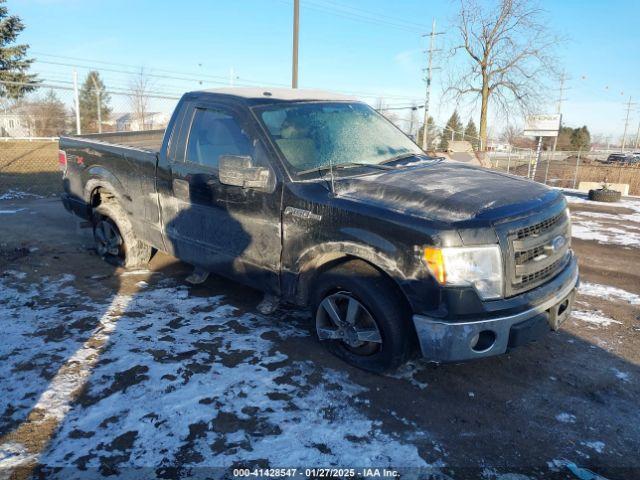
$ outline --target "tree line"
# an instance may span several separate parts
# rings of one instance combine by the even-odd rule
[[[19,16],[10,15],[5,4],[7,0],[0,0],[0,103],[6,113],[11,113],[22,122],[19,126],[35,136],[55,136],[75,130],[76,105],[68,109],[55,90],[50,89],[40,95],[34,96],[42,87],[38,75],[29,72],[34,59],[28,57],[29,45],[16,42],[25,27]],[[78,106],[80,115],[80,125],[82,132],[99,132],[105,129],[113,128],[111,97],[98,71],[89,71],[78,89]],[[150,82],[143,69],[138,74],[133,76],[128,94],[130,110],[135,121],[144,128],[147,123],[149,99]]]

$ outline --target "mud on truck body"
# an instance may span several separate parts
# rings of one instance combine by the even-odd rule
[[[64,168],[64,207],[92,223],[98,254],[125,267],[144,265],[155,250],[166,252],[202,271],[213,272],[262,291],[285,303],[311,307],[318,338],[335,354],[357,367],[378,372],[397,367],[416,352],[433,362],[455,362],[497,355],[556,330],[569,314],[578,280],[578,266],[570,245],[570,220],[564,195],[542,185],[513,176],[427,156],[411,140],[369,106],[349,98],[323,92],[299,90],[223,89],[187,93],[182,97],[165,131],[89,135],[60,138],[60,158]]]

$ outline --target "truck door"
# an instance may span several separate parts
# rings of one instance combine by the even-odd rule
[[[272,192],[221,184],[218,175],[218,160],[221,155],[248,155],[269,167],[269,162],[261,141],[256,134],[249,118],[244,118],[242,114],[222,105],[193,103],[183,122],[184,142],[184,155],[176,155],[176,161],[171,163],[171,198],[165,200],[163,210],[165,230],[165,244],[169,244],[169,250],[182,260],[273,293],[279,293],[279,281],[281,242],[281,182],[276,181]]]

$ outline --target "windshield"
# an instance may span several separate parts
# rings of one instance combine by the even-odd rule
[[[377,165],[404,155],[418,155],[424,153],[412,141],[368,105],[355,103],[303,103],[260,110],[259,114],[270,135],[281,151],[294,174],[302,174],[314,170],[335,167]]]

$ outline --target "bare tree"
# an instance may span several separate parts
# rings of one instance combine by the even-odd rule
[[[66,131],[68,116],[64,103],[58,98],[53,90],[49,90],[42,98],[23,103],[23,107],[20,110],[27,116],[30,130],[35,136],[49,137],[58,136]]]
[[[507,125],[500,134],[500,140],[507,143],[513,147],[520,148],[533,148],[535,145],[535,141],[530,138],[524,136],[522,127],[514,125]]]
[[[486,149],[488,112],[490,102],[507,115],[515,108],[526,113],[538,102],[546,78],[557,75],[556,62],[552,52],[559,39],[552,35],[542,17],[544,12],[530,0],[497,0],[497,4],[474,0],[460,0],[460,9],[454,25],[459,37],[451,52],[455,60],[460,59],[457,70],[452,70],[444,95],[452,95],[458,102],[467,97],[473,97],[473,102],[480,100],[480,128],[481,150]]]
[[[131,125],[134,125],[134,123],[138,125],[138,129],[145,130],[148,123],[149,93],[151,86],[151,81],[143,68],[141,68],[138,74],[132,79],[130,86],[130,92],[129,96],[132,113]]]

